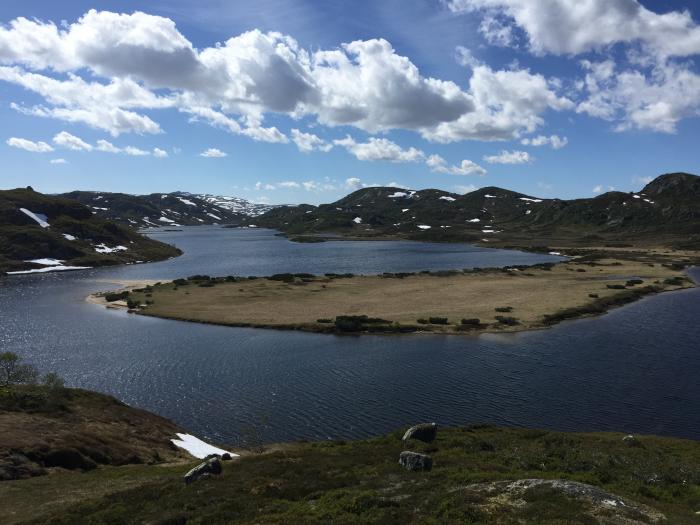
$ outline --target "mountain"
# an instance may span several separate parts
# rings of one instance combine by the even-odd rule
[[[659,176],[638,193],[609,192],[593,198],[569,200],[539,198],[495,187],[486,187],[463,195],[432,189],[416,191],[385,187],[362,188],[335,202],[318,206],[303,205],[279,207],[267,212],[257,219],[257,225],[279,229],[289,235],[334,233],[359,237],[398,237],[428,240],[458,240],[500,243],[507,242],[566,240],[602,240],[655,239],[665,236],[680,241],[700,242],[700,176],[683,173],[673,173]]]
[[[148,195],[133,195],[129,194],[85,191],[76,191],[60,195],[60,197],[77,201],[87,206],[98,216],[135,227],[145,228],[149,227],[214,224],[224,224],[245,225],[253,218],[271,210],[273,206],[253,203],[241,198],[181,192],[165,193],[156,193]]]
[[[176,248],[141,235],[131,228],[97,216],[90,208],[72,200],[42,194],[28,188],[0,191],[0,271],[32,271],[37,272],[158,260],[179,255],[180,251]]]

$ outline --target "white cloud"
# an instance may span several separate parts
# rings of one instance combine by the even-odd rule
[[[277,183],[277,186],[281,188],[300,188],[300,184],[298,182],[292,181],[284,181]]]
[[[487,172],[483,167],[472,161],[467,159],[462,160],[458,166],[448,166],[446,161],[440,156],[435,154],[429,156],[426,161],[426,165],[430,167],[433,172],[457,175],[477,175],[484,176]]]
[[[304,153],[309,153],[316,150],[326,152],[333,148],[333,144],[328,143],[316,135],[309,133],[304,133],[297,129],[291,129],[292,140],[297,146],[300,151]]]
[[[50,164],[67,164],[67,162],[65,159],[61,158],[50,159]]]
[[[368,141],[364,143],[358,143],[348,135],[343,139],[335,140],[334,144],[343,147],[352,154],[359,160],[366,161],[387,161],[397,163],[415,162],[423,160],[425,156],[423,152],[413,147],[406,149],[401,148],[399,145],[387,139],[383,138],[370,137]]]
[[[126,154],[130,156],[146,156],[150,155],[150,152],[145,150],[130,146],[126,146],[122,151]]]
[[[534,53],[577,54],[599,49],[617,43],[639,43],[656,54],[666,56],[686,56],[700,53],[700,27],[693,20],[690,11],[675,11],[659,14],[647,9],[636,0],[447,0],[448,5],[454,12],[483,10],[486,18],[497,16],[504,22],[521,29],[527,36],[530,48]]]
[[[121,149],[116,147],[110,142],[102,139],[97,141],[96,149],[99,151],[111,153],[120,153]]]
[[[76,151],[92,151],[93,146],[79,138],[65,131],[62,131],[54,136],[52,140],[55,144],[68,149]]]
[[[498,155],[484,156],[485,161],[491,164],[524,164],[532,162],[533,159],[528,152],[515,150],[511,151],[502,150]]]
[[[227,155],[228,154],[216,148],[209,148],[201,153],[200,152],[200,156],[204,157],[215,158],[219,158],[226,157]]]
[[[53,148],[45,142],[39,141],[35,142],[27,139],[12,137],[6,140],[6,144],[10,146],[28,151],[37,153],[41,153],[52,152]]]
[[[354,177],[350,177],[352,178],[347,178],[345,181],[345,186],[346,188],[354,191],[355,190],[362,188],[363,186],[361,179]]]
[[[657,64],[648,71],[633,69],[618,71],[615,63],[610,60],[595,63],[585,60],[581,63],[586,73],[583,86],[588,96],[577,105],[577,112],[617,123],[615,130],[642,129],[674,134],[678,122],[682,119],[700,115],[700,76],[692,71],[685,65],[680,65],[669,62]]]
[[[164,158],[168,157],[168,153],[164,150],[156,147],[153,150],[153,156],[157,158]]]
[[[565,137],[559,137],[558,135],[554,135],[548,136],[541,135],[529,138],[525,138],[521,140],[521,144],[526,145],[538,147],[548,145],[555,149],[560,149],[564,147],[568,144],[568,139]]]
[[[455,190],[460,193],[466,194],[477,190],[479,188],[478,187],[472,184],[468,185],[458,185],[454,186]]]
[[[597,185],[592,190],[594,194],[599,194],[605,191],[603,186],[601,185]],[[615,191],[615,187],[613,186],[608,186],[606,191]]]
[[[216,46],[197,49],[177,29],[172,19],[140,13],[121,14],[92,10],[60,31],[53,23],[19,18],[0,28],[0,64],[0,79],[26,87],[44,98],[45,103],[27,108],[16,104],[12,107],[26,114],[85,124],[116,136],[122,133],[161,133],[160,125],[143,112],[171,107],[211,125],[261,141],[285,143],[289,140],[279,129],[262,125],[266,113],[282,113],[295,118],[308,115],[329,126],[350,125],[372,133],[396,129],[414,130],[430,140],[501,139],[532,131],[543,122],[540,114],[547,109],[562,109],[565,103],[543,77],[525,72],[493,71],[471,59],[472,67],[480,66],[466,91],[454,82],[423,76],[411,59],[397,54],[389,42],[381,38],[347,43],[334,50],[305,51],[291,36],[254,30],[237,35]],[[309,148],[308,137],[297,135],[298,148]],[[89,75],[90,82],[78,75]]]

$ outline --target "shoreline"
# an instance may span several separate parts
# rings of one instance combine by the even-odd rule
[[[354,276],[291,274],[254,278],[212,278],[202,275],[202,281],[183,279],[168,282],[144,281],[122,281],[123,287],[111,293],[129,292],[131,309],[126,299],[108,302],[102,293],[89,296],[88,302],[152,317],[233,327],[287,330],[339,335],[477,335],[512,333],[550,328],[562,321],[594,317],[648,296],[697,286],[677,263],[648,250],[645,257],[652,257],[658,262],[639,261],[638,252],[628,253],[618,251],[601,257],[587,258],[579,253],[562,262],[528,266],[450,271]],[[687,254],[672,253],[686,258]],[[558,248],[565,255],[568,250]]]

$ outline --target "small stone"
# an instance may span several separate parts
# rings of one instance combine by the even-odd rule
[[[629,446],[640,446],[641,444],[640,442],[635,436],[630,434],[623,437],[622,442]]]
[[[224,461],[228,461],[232,460],[232,456],[228,453],[227,452],[221,455],[221,460]]]
[[[400,453],[399,462],[406,470],[413,471],[430,471],[432,468],[432,457],[428,455],[409,451],[404,451]]]
[[[436,423],[423,423],[425,424],[420,424],[410,427],[405,433],[402,439],[405,441],[409,439],[416,439],[428,443],[430,443],[435,440],[437,432],[437,427]]]

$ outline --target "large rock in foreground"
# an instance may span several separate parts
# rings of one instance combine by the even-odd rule
[[[406,431],[402,439],[405,441],[409,439],[416,439],[428,443],[432,442],[436,439],[437,429],[436,423],[426,423],[422,424],[416,425]]]
[[[189,471],[187,473],[184,477],[185,484],[190,484],[204,477],[221,474],[222,470],[222,465],[220,460],[218,457],[214,457],[200,464]]]
[[[399,462],[404,468],[410,471],[430,471],[432,468],[432,458],[428,455],[409,451],[405,451],[400,453]]]

